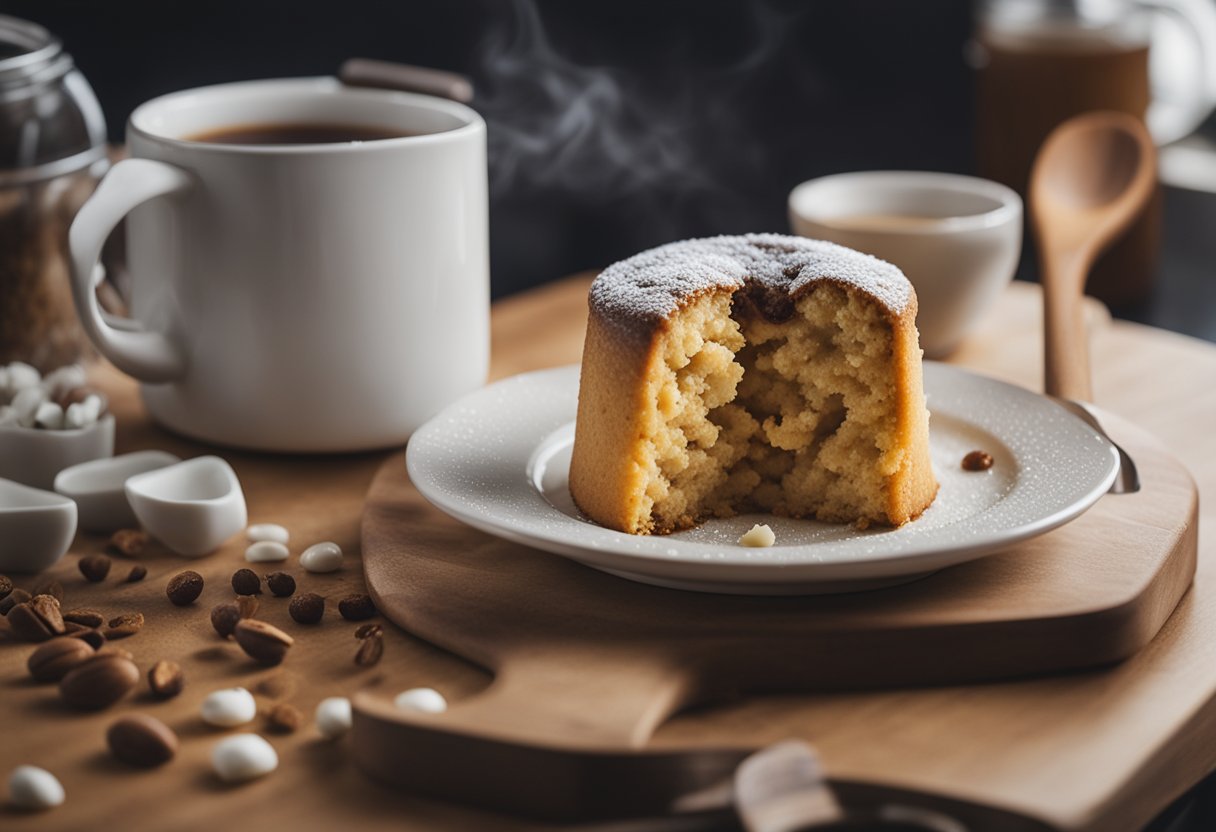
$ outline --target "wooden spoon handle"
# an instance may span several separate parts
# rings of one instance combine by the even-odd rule
[[[1041,259],[1041,280],[1044,294],[1045,360],[1045,389],[1048,395],[1079,401],[1092,402],[1092,392],[1088,338],[1083,305],[1083,289],[1091,259],[1079,253],[1061,257],[1045,250]]]

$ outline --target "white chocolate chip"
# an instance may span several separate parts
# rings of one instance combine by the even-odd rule
[[[65,791],[61,783],[52,773],[41,768],[29,765],[21,765],[12,771],[8,780],[8,793],[9,801],[13,806],[27,810],[43,810],[62,805],[65,800]]]
[[[352,712],[350,700],[345,697],[330,697],[321,701],[315,710],[315,720],[317,729],[324,739],[335,739],[339,738],[348,732],[352,725]]]
[[[268,774],[276,769],[278,764],[278,756],[273,747],[258,734],[244,733],[225,738],[215,745],[212,752],[212,767],[221,780],[230,783],[245,782]]]
[[[39,406],[35,414],[34,422],[36,427],[47,430],[61,430],[64,426],[64,410],[59,404],[49,401],[44,401]]]
[[[246,535],[249,542],[253,543],[266,541],[279,543],[285,545],[289,543],[289,531],[281,525],[270,523],[263,523],[249,526],[246,531]]]
[[[201,707],[201,716],[206,723],[220,727],[232,727],[250,722],[256,717],[257,708],[255,699],[246,688],[238,687],[214,691],[205,698]]]
[[[300,565],[308,571],[315,573],[325,573],[337,571],[341,567],[343,556],[342,549],[334,542],[320,542],[309,547],[300,555]]]
[[[433,714],[444,713],[447,709],[447,702],[439,692],[431,688],[414,688],[403,692],[397,695],[394,700],[395,706],[403,710],[413,710]]]
[[[245,561],[250,562],[276,562],[288,560],[289,550],[283,543],[267,540],[252,543],[245,551]]]
[[[20,390],[12,400],[12,405],[17,415],[18,424],[24,427],[30,428],[34,427],[37,412],[39,408],[45,401],[45,397],[41,389],[37,385]]]
[[[756,524],[739,538],[738,543],[745,547],[753,547],[758,548],[771,547],[776,541],[775,535],[771,528],[766,524]]]

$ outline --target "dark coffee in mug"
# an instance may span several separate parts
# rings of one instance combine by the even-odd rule
[[[375,126],[332,123],[269,123],[265,124],[245,124],[222,127],[187,136],[188,141],[217,144],[262,145],[333,144],[372,141],[405,137],[419,134],[395,128]]]

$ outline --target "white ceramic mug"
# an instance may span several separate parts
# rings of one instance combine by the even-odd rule
[[[127,125],[131,159],[117,163],[75,219],[70,232],[75,300],[85,328],[101,352],[122,370],[143,381],[143,397],[153,419],[176,431],[211,443],[276,451],[346,451],[396,445],[443,406],[485,382],[489,351],[488,219],[484,121],[470,108],[447,100],[393,91],[346,87],[331,78],[239,82],[166,95],[137,107]],[[189,137],[227,127],[302,123],[378,127],[410,134],[376,141],[321,144],[223,144],[194,141]],[[112,229],[126,215],[132,320],[116,320],[100,311],[94,291],[100,249]]]
[[[789,197],[790,222],[795,234],[827,240],[868,253],[901,267],[913,285],[918,299],[917,323],[922,349],[930,359],[948,356],[987,307],[998,297],[1015,273],[1021,253],[1023,203],[1014,191],[998,183],[972,177],[941,173],[905,171],[876,171],[836,174],[797,185]]]

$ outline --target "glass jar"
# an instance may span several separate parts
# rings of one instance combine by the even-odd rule
[[[45,371],[80,359],[88,344],[79,326],[72,302],[67,257],[67,232],[73,217],[108,167],[104,116],[94,93],[56,37],[38,24],[0,15],[0,364],[21,359]]]

